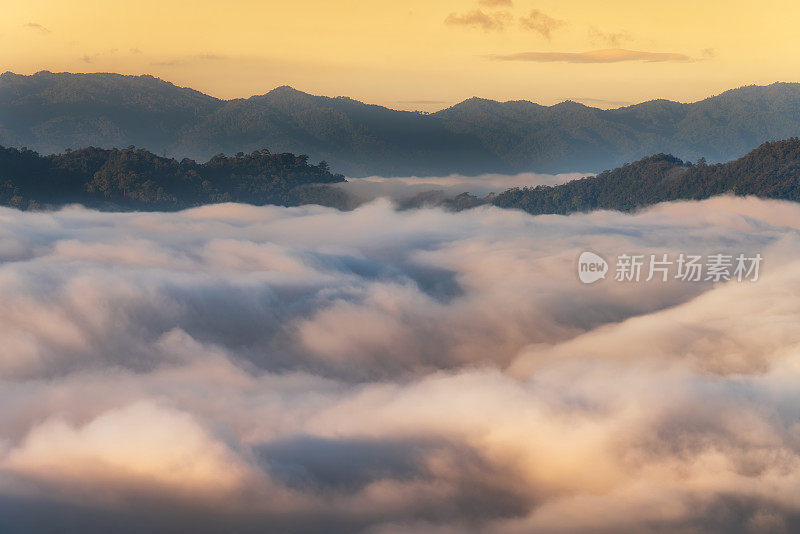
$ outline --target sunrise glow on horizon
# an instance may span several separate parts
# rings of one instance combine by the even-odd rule
[[[28,75],[41,70],[77,72],[118,72],[124,74],[148,74],[222,98],[247,97],[286,84],[307,92],[331,96],[342,95],[398,109],[438,110],[472,96],[503,100],[526,99],[549,105],[571,98],[603,109],[659,98],[693,102],[737,86],[799,80],[800,44],[794,37],[800,4],[782,1],[637,2],[614,0],[600,4],[591,1],[465,0],[389,2],[268,1],[198,2],[144,0],[134,3],[27,1],[6,1],[0,27],[0,46],[4,51],[0,69]]]

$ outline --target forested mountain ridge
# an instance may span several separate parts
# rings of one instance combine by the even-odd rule
[[[265,150],[228,157],[220,154],[201,164],[189,159],[179,161],[136,148],[112,149],[87,148],[58,155],[42,156],[32,151],[0,147],[0,204],[24,209],[55,207],[74,202],[102,209],[176,210],[211,203],[232,201],[253,204],[301,205],[316,204],[350,210],[362,202],[334,184],[346,181],[341,174],[332,173],[324,161],[312,166],[305,155],[272,154]],[[741,158],[724,164],[707,164],[703,159],[694,164],[662,153],[590,177],[574,180],[561,185],[511,189],[479,198],[467,192],[449,199],[442,192],[428,191],[398,203],[400,210],[435,205],[456,211],[486,205],[523,210],[533,214],[565,214],[603,209],[630,211],[667,201],[703,199],[720,194],[749,195],[800,202],[800,138],[765,143]]]
[[[598,175],[572,181],[556,186],[540,186],[529,188],[516,188],[482,199],[464,195],[448,204],[460,210],[482,204],[491,204],[499,207],[521,209],[533,214],[565,214],[603,209],[630,211],[666,201],[681,200],[699,200],[722,194],[749,195],[765,198],[800,201],[800,139],[794,138],[782,141],[765,143],[741,158],[727,163],[710,165],[703,160],[695,164],[688,163],[670,155],[658,154]]]
[[[114,74],[57,74],[44,71],[31,76],[23,76],[7,72],[0,75],[0,146],[26,146],[43,154],[59,153],[68,148],[76,149],[88,146],[108,148],[134,146],[146,147],[159,152],[179,139],[183,132],[223,105],[222,101],[194,90],[179,87],[151,76],[125,76]]]
[[[219,202],[244,202],[252,204],[295,205],[313,203],[343,202],[340,191],[320,185],[345,181],[343,175],[331,173],[325,161],[315,165],[309,164],[307,155],[272,154],[265,150],[229,157],[219,154],[201,165],[190,159],[178,160],[158,156],[148,151],[131,147],[124,149],[102,149],[91,147],[56,155],[42,156],[30,150],[0,147],[0,204],[25,209],[52,207],[73,203],[104,209],[172,210]]]
[[[342,97],[314,96],[285,86],[247,99],[222,100],[148,76],[126,76],[115,74],[75,74],[42,72],[29,76],[6,73],[0,75],[0,145],[26,146],[45,154],[88,146],[117,147],[136,145],[160,154],[205,160],[218,153],[250,152],[267,146],[275,152],[305,153],[351,176],[381,175],[385,176],[582,171],[612,168],[661,151],[683,159],[729,161],[763,142],[800,135],[800,84],[784,83],[739,88],[690,104],[658,100],[612,110],[603,110],[568,101],[549,107],[526,101],[499,102],[474,97],[434,114],[399,111]]]
[[[161,154],[205,160],[218,153],[249,152],[267,146],[275,152],[306,153],[316,160],[328,160],[334,168],[355,176],[374,174],[401,175],[418,171],[430,174],[447,174],[456,170],[475,173],[510,171],[504,163],[484,149],[475,137],[450,131],[433,116],[365,104],[345,97],[332,98],[310,95],[286,86],[279,87],[263,95],[224,101],[147,76],[126,76],[108,73],[82,74],[40,72],[29,77],[8,73],[0,74],[0,146],[26,146],[44,154],[88,146],[119,147],[134,145]]]
[[[200,121],[195,128],[185,133],[173,148],[177,153],[212,152],[218,150],[230,152],[255,146],[268,146],[281,151],[306,153],[330,162],[332,166],[349,175],[362,176],[373,174],[406,175],[422,172],[433,175],[450,173],[457,169],[479,173],[509,170],[508,166],[498,157],[488,153],[474,136],[449,131],[444,124],[432,116],[366,104],[344,97],[331,98],[310,95],[283,85],[264,95],[231,101]]]

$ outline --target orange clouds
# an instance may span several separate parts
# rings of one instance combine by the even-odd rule
[[[464,26],[481,28],[485,31],[492,30],[502,30],[510,17],[508,13],[503,12],[499,13],[485,13],[481,10],[474,10],[462,15],[451,13],[445,20],[445,24],[459,26]]]
[[[505,61],[556,62],[577,63],[612,63],[633,61],[656,62],[688,62],[693,59],[685,54],[675,53],[666,53],[620,49],[604,49],[577,53],[573,52],[526,52],[511,54],[490,56],[494,59]]]
[[[504,30],[507,24],[515,18],[507,11],[485,12],[479,8],[464,14],[450,13],[445,20],[445,24],[452,25],[481,28],[485,31],[494,30]],[[566,21],[554,18],[537,9],[533,9],[525,16],[518,17],[519,27],[524,30],[536,32],[546,39],[551,39],[553,31],[566,25]],[[489,0],[480,2],[481,5],[492,7],[511,6],[511,2],[506,2],[502,0]]]
[[[544,37],[550,40],[552,31],[567,24],[565,21],[553,18],[537,9],[533,9],[527,16],[520,18],[520,23],[522,27],[538,33]]]
[[[50,30],[44,26],[38,23],[32,22],[28,22],[23,25],[23,27],[40,32],[45,34],[50,33]]]

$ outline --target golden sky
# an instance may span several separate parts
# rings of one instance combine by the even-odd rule
[[[343,95],[396,108],[435,110],[475,95],[499,100],[526,99],[549,105],[569,98],[605,108],[657,98],[692,101],[741,85],[800,80],[800,39],[796,39],[800,2],[773,0],[677,0],[657,2],[644,0],[408,0],[403,2],[375,0],[211,1],[3,0],[3,15],[0,19],[0,70],[27,74],[39,71],[146,73],[223,98],[246,97],[286,84],[314,94]]]

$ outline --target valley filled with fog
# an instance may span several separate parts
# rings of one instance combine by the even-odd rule
[[[358,204],[382,198],[388,198],[400,203],[434,201],[453,198],[465,192],[478,197],[484,197],[492,193],[499,193],[515,187],[534,187],[539,185],[554,186],[587,176],[585,174],[575,173],[554,174],[522,173],[516,175],[486,174],[475,176],[466,176],[455,174],[438,177],[434,176],[420,177],[416,176],[404,177],[386,177],[374,176],[363,178],[347,178],[346,182],[339,183],[332,185],[347,194],[352,204]]]
[[[603,211],[565,216],[537,215],[485,206],[457,214],[434,208],[402,210],[383,197],[346,212],[317,206],[285,207],[220,204],[171,213],[106,213],[73,206],[52,212],[0,208],[0,402],[15,409],[0,410],[0,516],[7,530],[132,532],[168,525],[175,531],[437,533],[794,531],[800,524],[800,300],[800,204],[750,198],[718,197],[703,201],[660,204],[635,214]],[[765,258],[757,282],[616,282],[611,278],[586,286],[576,276],[576,260],[584,249],[604,254],[759,253]],[[432,180],[385,181],[373,179],[343,185],[368,197],[414,195]],[[463,180],[433,180],[439,189],[463,190]]]

